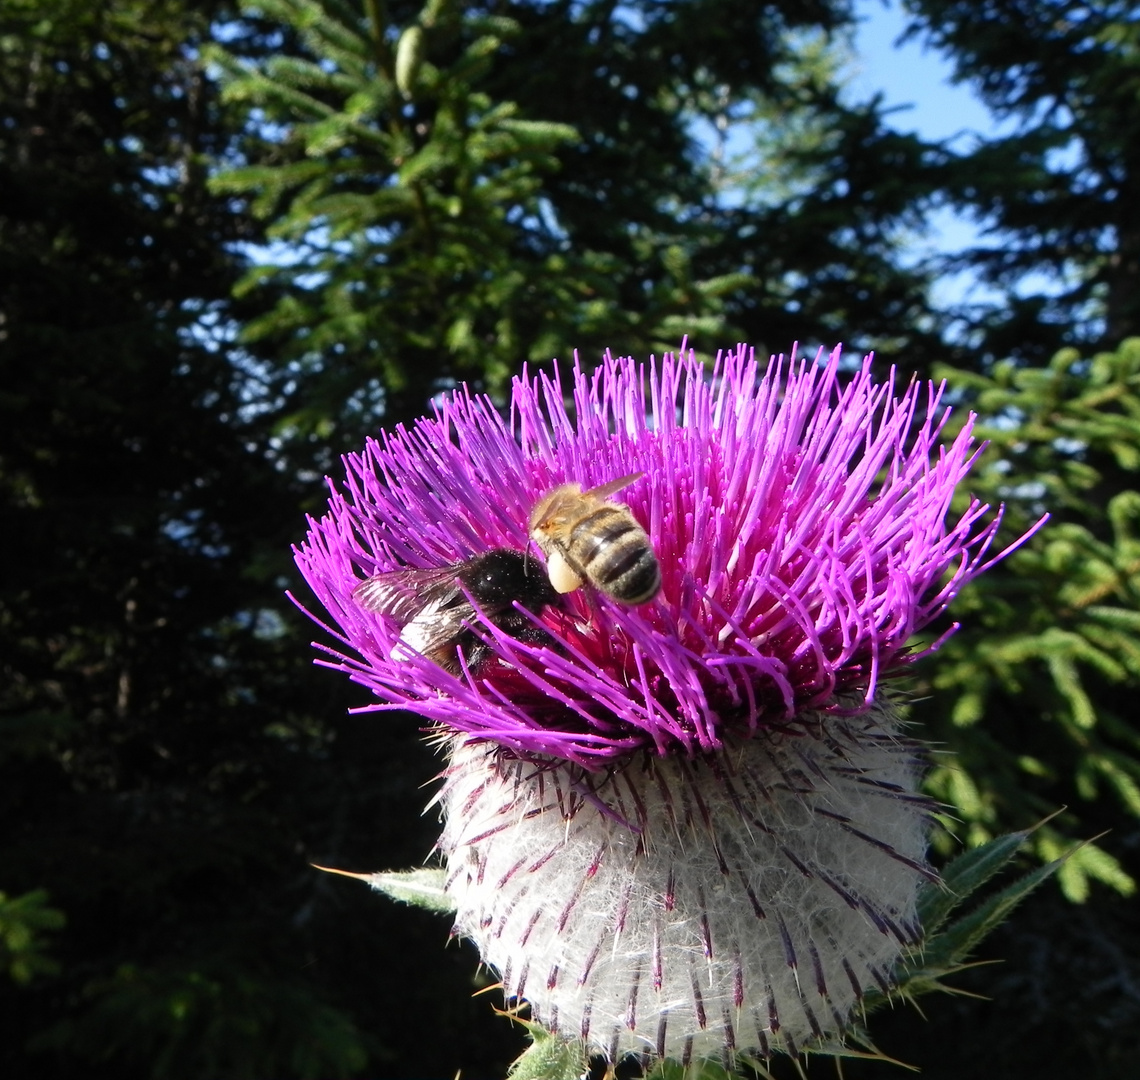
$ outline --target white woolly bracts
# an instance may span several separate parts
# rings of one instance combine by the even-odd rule
[[[866,987],[889,987],[889,973],[903,949],[920,941],[914,901],[919,883],[934,876],[923,862],[931,803],[914,791],[923,765],[919,747],[901,736],[894,709],[884,706],[852,718],[818,717],[741,742],[707,761],[647,757],[600,780],[561,764],[542,765],[504,757],[491,745],[455,740],[441,798],[446,822],[439,846],[447,862],[447,893],[457,907],[455,933],[471,938],[502,979],[506,994],[529,1002],[535,1021],[614,1060],[631,1053],[685,1060],[735,1053],[796,1052],[843,1028]]]

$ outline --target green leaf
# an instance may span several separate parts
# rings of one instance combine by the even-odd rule
[[[927,883],[922,886],[918,902],[918,912],[921,923],[928,936],[943,924],[951,912],[1009,864],[1034,830],[1026,830],[998,837],[980,846],[965,851],[950,862],[941,873],[941,883]]]
[[[588,1070],[588,1058],[584,1045],[578,1041],[568,1041],[549,1033],[539,1025],[513,1017],[528,1030],[532,1043],[511,1065],[508,1074],[511,1080],[579,1080]]]
[[[45,936],[63,928],[67,921],[62,911],[48,906],[48,893],[44,890],[36,890],[10,899],[0,891],[0,969],[6,969],[10,978],[19,985],[27,984],[37,976],[56,974],[60,966],[46,955]]]
[[[980,942],[1007,918],[1014,908],[1042,883],[1059,871],[1072,851],[1061,858],[1028,872],[1010,885],[982,901],[979,905],[938,933],[927,939],[922,951],[923,967],[926,971],[948,971],[961,966]]]

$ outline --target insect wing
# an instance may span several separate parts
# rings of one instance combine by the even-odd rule
[[[475,615],[475,609],[464,598],[457,575],[461,564],[435,568],[406,568],[380,573],[360,583],[354,590],[353,597],[363,608],[391,618],[399,624],[400,632],[391,654],[392,659],[399,662],[410,660],[417,655],[428,656],[447,667],[445,658],[464,630],[464,621]]]
[[[558,599],[544,576],[528,577],[525,554],[511,549],[496,549],[481,556],[440,568],[403,568],[374,575],[357,585],[352,596],[362,608],[392,618],[401,630],[390,657],[399,662],[417,655],[427,656],[448,671],[457,672],[456,652],[461,649],[474,668],[488,649],[472,627],[482,620],[516,637],[529,639],[535,634],[530,622],[515,609],[516,601],[529,610],[538,611]]]
[[[353,597],[363,609],[391,617],[402,625],[407,625],[428,608],[452,601],[459,592],[454,565],[437,568],[406,568],[379,573],[358,584],[353,591]]]
[[[645,475],[644,471],[639,471],[616,479],[582,492],[581,498],[603,500],[632,484]]]
[[[392,652],[393,659],[406,661],[413,653],[428,656],[442,663],[441,653],[453,650],[466,630],[465,624],[476,616],[475,608],[465,602],[456,604],[453,599],[444,597],[432,601],[401,628],[398,645]]]

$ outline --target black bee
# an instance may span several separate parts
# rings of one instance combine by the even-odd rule
[[[536,615],[559,598],[540,565],[514,549],[499,548],[460,562],[437,568],[407,568],[379,573],[358,584],[352,595],[362,608],[393,618],[402,628],[391,658],[399,661],[421,653],[452,674],[461,674],[460,649],[470,671],[477,672],[492,652],[473,629],[481,618],[518,640],[532,644],[548,638],[515,604]]]

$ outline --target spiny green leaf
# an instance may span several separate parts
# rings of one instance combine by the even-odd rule
[[[918,912],[920,920],[928,936],[944,923],[949,914],[1010,863],[1034,830],[1026,830],[998,837],[987,843],[964,852],[951,861],[942,871],[940,883],[923,884],[918,901]]]
[[[433,140],[401,164],[399,171],[399,177],[401,185],[410,186],[421,181],[430,179],[453,162],[453,152],[451,148],[440,145],[439,140]]]
[[[1071,853],[1027,873],[1007,887],[982,901],[979,905],[938,933],[927,939],[923,952],[926,967],[956,967],[964,963],[977,945],[1009,916],[1013,909],[1042,883],[1057,872]]]
[[[509,1080],[579,1080],[587,1070],[589,1060],[582,1042],[565,1040],[549,1033],[539,1025],[513,1017],[526,1028],[532,1040],[531,1044],[511,1065],[508,1072]]]
[[[333,81],[329,71],[317,64],[302,58],[277,55],[266,60],[264,71],[269,80],[283,83],[293,88],[329,88]]]

